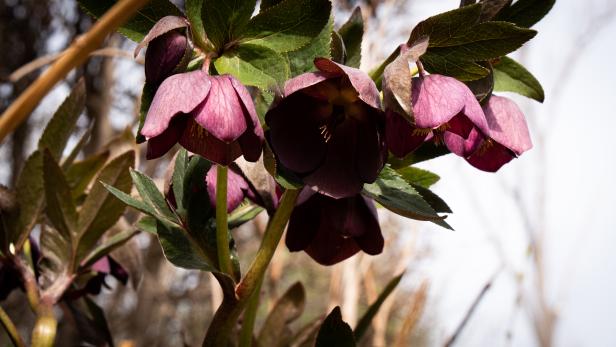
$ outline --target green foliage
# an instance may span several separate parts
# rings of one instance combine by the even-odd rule
[[[145,137],[140,133],[142,129],[146,119],[147,113],[152,102],[156,91],[155,88],[147,83],[144,83],[141,96],[139,108],[138,128],[136,138],[136,143],[142,143],[146,141]]]
[[[375,302],[370,305],[368,309],[360,319],[354,331],[354,335],[357,341],[360,341],[363,336],[368,329],[372,321],[378,312],[380,308],[384,302],[394,290],[399,283],[404,273],[403,273],[390,280],[390,281],[379,295]]]
[[[290,340],[293,336],[292,332],[289,327],[289,324],[296,320],[302,313],[304,309],[306,296],[304,288],[300,282],[295,282],[278,300],[268,315],[258,335],[257,339],[260,346],[284,346],[289,344]]]
[[[157,21],[163,17],[170,15],[181,16],[181,12],[174,4],[167,0],[151,0],[130,20],[121,27],[118,31],[127,38],[135,42],[140,42],[150,30]],[[117,2],[116,0],[78,0],[79,4],[87,13],[96,18],[99,18]]]
[[[494,79],[495,81],[494,90],[499,91],[503,91],[514,92],[527,97],[531,98],[540,102],[544,102],[545,96],[544,91],[539,81],[523,66],[514,60],[508,57],[502,57],[498,62],[494,64]]]
[[[315,347],[328,347],[332,346],[341,347],[354,347],[356,344],[353,332],[350,326],[345,322],[342,319],[340,307],[336,306],[323,322],[320,328],[316,341]]]
[[[307,45],[297,50],[284,53],[283,54],[288,61],[290,70],[290,77],[294,77],[303,73],[313,71],[316,69],[314,66],[313,62],[316,57],[322,57],[331,58],[331,47],[333,28],[333,16],[330,16],[329,20],[318,35]]]
[[[438,145],[431,141],[424,143],[417,149],[413,152],[409,154],[404,158],[400,159],[392,155],[388,158],[388,163],[395,169],[403,168],[407,166],[412,165],[424,161],[430,160],[450,153],[446,146],[442,145]]]
[[[346,59],[345,58],[344,64],[348,66],[359,68],[361,60],[361,48],[364,31],[364,23],[360,7],[356,7],[347,21],[341,27],[338,31],[344,43]]]
[[[71,189],[73,199],[78,200],[85,192],[89,184],[95,176],[107,161],[109,157],[109,151],[103,151],[103,152],[93,155],[80,161],[74,163],[65,170],[66,179]]]
[[[207,42],[208,42],[202,18],[202,11],[204,0],[185,0],[185,7],[186,15],[191,25],[191,30],[193,39],[198,47],[208,47]]]
[[[486,102],[492,94],[494,87],[494,75],[492,65],[488,62],[478,63],[489,71],[487,76],[474,80],[470,81],[466,81],[465,83],[473,93],[478,101],[482,103]]]
[[[531,27],[542,19],[553,7],[556,1],[554,0],[518,0],[510,7],[503,10],[500,14],[497,19],[513,23],[523,27]]]
[[[428,188],[440,180],[440,177],[436,174],[426,170],[410,166],[402,168],[396,170],[399,175],[405,180],[410,183],[416,184],[423,187]]]
[[[133,229],[118,232],[118,233],[110,237],[103,242],[97,247],[90,251],[88,255],[84,258],[80,267],[86,269],[91,266],[99,260],[106,256],[116,249],[120,247],[130,240],[134,236],[140,231]]]
[[[250,18],[256,5],[256,0],[227,0],[223,1],[215,0],[203,0],[201,13],[206,35],[218,51],[222,52],[226,45],[236,39]]]

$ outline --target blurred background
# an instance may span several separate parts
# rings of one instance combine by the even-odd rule
[[[616,346],[613,314],[616,310],[616,224],[613,210],[616,206],[616,156],[614,152],[616,73],[612,62],[616,52],[616,4],[613,0],[559,1],[550,14],[534,27],[540,34],[515,55],[542,83],[547,97],[543,104],[509,94],[526,113],[535,147],[494,174],[478,171],[456,156],[442,157],[420,165],[442,176],[434,189],[455,211],[447,220],[457,231],[448,231],[429,224],[410,221],[379,210],[387,245],[383,254],[374,257],[359,255],[333,267],[320,267],[303,253],[291,254],[281,245],[263,287],[257,329],[275,302],[294,282],[301,281],[306,289],[308,303],[298,325],[319,319],[336,305],[342,305],[343,317],[352,326],[391,278],[406,270],[402,283],[383,305],[370,331],[367,346]],[[149,234],[141,234],[114,255],[130,271],[132,282],[126,287],[108,278],[109,288],[95,299],[102,305],[118,346],[197,346],[221,297],[211,275],[174,268],[163,257],[158,243]],[[93,136],[85,151],[92,152],[134,123],[143,79],[142,61],[132,59],[133,43],[116,34],[107,40],[105,49],[53,90],[25,123],[0,148],[0,184],[11,186],[25,158],[34,148],[43,126],[79,77],[85,76],[88,92],[87,110],[80,121],[80,133],[93,126]],[[4,110],[73,39],[93,24],[73,0],[0,0],[0,111]],[[457,7],[460,1],[384,0],[346,1],[334,1],[337,25],[343,23],[356,5],[361,6],[367,26],[363,46],[362,69],[369,72],[396,47],[407,39],[412,27],[423,18]],[[264,215],[251,224],[234,231],[244,269],[252,258],[266,222]],[[26,333],[34,319],[18,290],[1,304]],[[153,177],[162,177],[168,163],[141,161],[140,169]],[[72,324],[63,324],[60,329],[62,345],[71,346]],[[0,346],[8,343],[0,331]]]

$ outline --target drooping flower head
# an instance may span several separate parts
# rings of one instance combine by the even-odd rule
[[[348,258],[360,251],[373,255],[381,253],[384,246],[384,240],[382,236],[374,203],[369,199],[359,194],[351,197],[336,199],[316,192],[306,186],[300,194],[299,198],[290,218],[285,243],[291,252],[304,251],[316,261],[323,265],[332,265]]]
[[[200,155],[218,164],[227,165],[243,154],[246,160],[254,162],[260,157],[263,143],[263,131],[258,119],[252,99],[247,89],[237,79],[230,75],[209,76],[205,71],[198,70],[174,75],[164,80],[156,92],[147,114],[141,133],[148,141],[147,159],[153,159],[163,155],[178,142],[189,151]]]
[[[502,166],[531,148],[532,144],[526,120],[523,114],[516,104],[508,98],[492,95],[483,107],[489,129],[485,132],[473,129],[466,140],[455,134],[446,134],[444,140],[450,150],[469,154],[466,158],[469,163],[480,170],[491,172],[495,172]]]
[[[374,181],[383,166],[386,154],[383,134],[384,116],[380,108],[379,94],[373,81],[363,72],[357,69],[341,65],[324,58],[316,58],[315,65],[320,71],[302,74],[286,82],[284,90],[284,98],[266,113],[266,122],[269,127],[268,137],[273,151],[282,165],[303,179],[304,183],[331,197],[338,198],[354,196],[360,192],[364,183]]]

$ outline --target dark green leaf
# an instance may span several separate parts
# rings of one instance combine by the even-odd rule
[[[147,215],[140,218],[135,225],[135,227],[139,230],[155,235],[157,232],[157,219],[151,216]]]
[[[233,41],[241,31],[251,17],[256,5],[256,0],[227,0],[223,1],[217,0],[203,0],[202,12],[203,26],[204,24],[206,34],[209,39],[220,52],[226,44]]]
[[[542,19],[552,8],[555,3],[555,0],[518,0],[510,7],[503,10],[500,14],[497,19],[513,23],[523,27],[531,27]]]
[[[465,83],[473,93],[478,101],[482,104],[487,101],[492,94],[494,87],[494,79],[493,68],[489,62],[484,62],[479,64],[481,65],[489,71],[488,75],[482,78],[470,81],[465,82]]]
[[[109,151],[105,151],[91,156],[81,161],[72,164],[66,171],[66,178],[68,183],[71,188],[73,198],[75,199],[84,193],[94,177],[106,162],[109,156]]]
[[[480,19],[481,22],[493,20],[503,9],[507,7],[511,4],[512,0],[481,0],[482,9]]]
[[[333,17],[332,17],[318,35],[307,45],[297,50],[285,53],[287,59],[290,67],[290,77],[294,77],[303,73],[316,70],[316,69],[313,63],[315,57],[320,57],[331,58],[331,48],[333,28]]]
[[[70,188],[61,169],[49,151],[44,151],[43,168],[45,173],[44,178],[46,206],[46,213],[52,224],[62,235],[67,240],[75,239],[77,232],[77,212],[71,194]]]
[[[69,154],[64,159],[61,166],[63,170],[67,170],[73,163],[82,149],[89,140],[91,135],[92,129],[92,124],[90,127],[84,131],[84,133],[80,137],[78,141]]]
[[[185,182],[186,172],[188,165],[188,154],[186,150],[182,148],[178,152],[176,156],[172,178],[172,187],[177,207],[176,212],[177,210],[181,216],[184,212],[184,202]]]
[[[263,0],[261,1],[260,10],[262,11],[270,7],[274,6],[283,1],[284,0]]]
[[[157,228],[157,234],[165,256],[170,262],[176,266],[187,269],[195,269],[203,271],[216,271],[213,267],[210,259],[194,241],[180,228],[170,228],[159,222]]]
[[[120,200],[113,196],[101,183],[112,186],[125,193],[130,193],[132,186],[129,169],[134,166],[135,158],[133,151],[128,151],[113,160],[107,165],[102,170],[96,179],[96,182],[90,191],[81,209],[79,217],[79,233],[80,237],[78,253],[79,256],[85,255],[96,243],[106,230],[113,226],[122,215],[125,209],[125,204]]]
[[[353,332],[350,326],[345,322],[342,319],[340,307],[336,306],[323,322],[319,331],[316,341],[315,347],[330,347],[334,346],[339,347],[351,347],[356,346],[356,344]]]
[[[103,182],[103,186],[116,197],[127,205],[132,207],[140,211],[149,215],[158,217],[158,214],[154,207],[125,193],[124,192],[104,183]]]
[[[403,274],[400,274],[392,279],[386,286],[380,294],[375,302],[370,305],[368,309],[360,319],[354,331],[355,337],[358,342],[362,338],[364,334],[368,329],[373,319],[376,315],[384,302],[394,290],[397,286],[402,278]]]
[[[444,40],[446,41],[455,38],[455,34],[468,31],[472,26],[477,25],[481,11],[481,4],[474,4],[449,11],[433,16],[417,24],[413,30],[407,43],[409,46],[424,36],[429,36],[431,45],[433,42],[437,45]]]
[[[290,74],[288,64],[283,56],[270,49],[263,46],[248,44],[241,44],[240,46],[215,60],[214,65],[219,74],[227,73],[233,75],[245,85],[255,86],[261,89],[267,89],[274,88],[287,80]]]
[[[452,211],[445,201],[429,189],[417,184],[411,183],[411,186],[423,197],[425,201],[429,203],[434,210],[439,213],[452,213]]]
[[[307,45],[319,34],[330,18],[331,4],[329,0],[284,0],[274,6],[268,8],[251,19],[242,33],[242,41],[265,46],[278,52],[287,52],[295,50]]]
[[[246,204],[241,206],[236,209],[229,215],[228,220],[228,225],[229,229],[234,229],[253,219],[260,213],[264,210],[262,207],[256,205],[250,204]]]
[[[130,174],[140,196],[146,204],[154,207],[159,214],[171,220],[175,220],[175,217],[169,208],[164,196],[158,189],[152,179],[136,170],[131,169]]]
[[[72,315],[71,318],[80,329],[76,329],[82,344],[92,346],[108,346],[113,347],[113,340],[103,310],[92,300],[89,297],[85,296],[77,300],[66,300],[65,303]]]
[[[174,4],[167,0],[151,0],[131,19],[117,30],[123,35],[129,39],[136,42],[142,41],[144,37],[150,30],[157,21],[163,17],[171,15],[176,16],[182,16],[181,12]],[[78,0],[79,4],[87,13],[96,18],[99,18],[117,2],[116,0]]]
[[[440,177],[436,174],[426,170],[410,166],[395,170],[401,175],[401,177],[408,182],[414,184],[427,188],[439,181]]]
[[[401,168],[424,161],[430,160],[450,153],[446,146],[436,144],[431,141],[423,144],[416,150],[405,157],[406,158],[399,159],[394,156],[390,156],[388,159],[388,163],[395,169]]]
[[[28,157],[18,178],[16,184],[15,194],[18,207],[16,211],[10,214],[8,221],[9,231],[9,242],[13,243],[17,252],[21,248],[37,221],[43,205],[45,193],[44,189],[43,170],[43,156],[42,152],[37,150]]]
[[[143,87],[140,101],[139,112],[139,121],[137,133],[136,138],[136,143],[142,143],[146,141],[145,137],[140,133],[143,127],[150,105],[153,100],[156,90],[154,87],[146,83],[145,83]]]
[[[87,257],[85,257],[81,263],[81,268],[86,269],[93,265],[97,261],[123,245],[127,242],[134,236],[139,233],[139,230],[127,230],[118,233],[114,235],[106,240],[100,245],[93,250]]]
[[[296,282],[293,286],[290,287],[276,303],[268,315],[258,335],[258,341],[260,346],[285,346],[292,337],[292,333],[288,326],[292,322],[298,318],[303,312],[305,305],[305,292],[304,288],[300,282]]]
[[[339,33],[342,38],[346,52],[346,59],[344,64],[348,66],[359,68],[361,60],[361,48],[364,29],[363,17],[362,16],[361,9],[358,5],[354,10],[352,14],[345,24],[338,30]]]
[[[39,141],[38,146],[40,150],[47,148],[55,159],[59,161],[66,146],[68,140],[72,132],[81,113],[85,107],[86,93],[84,80],[80,79],[74,87],[70,94],[64,101],[55,113],[47,125]]]
[[[207,47],[207,37],[205,32],[204,25],[202,19],[202,9],[204,0],[186,0],[185,5],[186,15],[191,25],[191,30],[193,38],[197,46],[202,47]]]
[[[503,91],[514,92],[541,102],[543,102],[545,97],[544,91],[539,81],[527,70],[520,64],[508,57],[502,57],[498,62],[494,64],[494,77],[495,81],[494,90],[499,91]]]
[[[344,64],[346,57],[346,49],[343,42],[342,38],[338,32],[334,30],[331,36],[331,44],[330,48],[331,54],[331,60],[338,63]]]
[[[375,200],[386,208],[397,214],[417,220],[432,221],[439,225],[446,227],[447,223],[443,221],[443,217],[439,216],[436,212],[411,185],[404,180],[398,173],[389,166],[386,166],[381,172],[379,176],[375,182],[371,184],[365,184],[362,194]]]
[[[489,71],[478,64],[474,62],[468,62],[451,59],[446,56],[441,56],[437,54],[432,54],[428,52],[420,58],[426,70],[432,73],[445,75],[454,77],[462,81],[470,81],[480,79],[486,77],[489,73]]]

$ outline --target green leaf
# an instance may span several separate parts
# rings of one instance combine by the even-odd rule
[[[464,82],[467,86],[473,93],[478,101],[482,104],[487,101],[492,94],[494,87],[494,79],[493,68],[489,62],[481,62],[483,63],[478,63],[488,70],[488,75],[482,78],[470,81]]]
[[[514,60],[508,57],[502,57],[499,62],[494,64],[494,77],[495,81],[494,90],[503,91],[514,92],[541,102],[543,102],[545,97],[544,91],[539,81],[527,70],[520,64]]]
[[[78,252],[79,257],[87,253],[96,243],[106,230],[112,227],[122,215],[125,209],[125,204],[108,191],[101,183],[112,186],[121,191],[129,194],[132,187],[129,169],[134,166],[135,160],[135,155],[134,151],[129,151],[114,159],[107,165],[102,170],[96,179],[96,182],[90,191],[81,209],[79,217],[79,232],[80,238]]]
[[[253,219],[265,209],[257,205],[249,204],[245,204],[235,209],[228,217],[228,225],[229,229],[234,229]]]
[[[410,166],[395,170],[400,174],[403,179],[410,183],[416,184],[423,187],[428,188],[440,180],[440,177],[436,174],[426,170]]]
[[[157,234],[165,256],[170,262],[176,266],[187,269],[194,269],[204,271],[215,271],[211,261],[203,252],[197,244],[189,238],[185,231],[180,228],[170,228],[162,223],[158,223],[157,228]]]
[[[409,154],[404,158],[400,159],[392,155],[388,159],[388,163],[395,169],[403,168],[417,163],[433,159],[450,153],[446,146],[434,144],[431,140],[430,142],[426,142],[413,152]]]
[[[145,203],[155,208],[158,214],[171,220],[175,220],[175,217],[169,208],[164,196],[158,189],[152,179],[136,170],[131,169],[130,174],[139,194]]]
[[[104,165],[109,156],[109,151],[105,151],[91,156],[81,161],[73,163],[66,171],[66,178],[68,183],[71,188],[72,195],[75,200],[84,193],[94,177]]]
[[[320,328],[316,341],[315,347],[329,347],[333,346],[340,347],[352,347],[356,346],[355,338],[351,327],[345,322],[342,319],[340,307],[336,306],[323,322]]]
[[[260,346],[273,346],[288,345],[288,343],[293,336],[291,331],[288,325],[298,318],[304,310],[305,304],[305,292],[304,288],[300,282],[295,282],[278,300],[268,315],[258,335],[257,339]]]
[[[86,94],[85,83],[82,77],[77,83],[69,95],[64,101],[55,113],[47,125],[39,141],[38,146],[40,150],[47,148],[55,159],[59,161],[71,134],[81,113],[85,107]]]
[[[452,59],[446,56],[442,56],[437,54],[432,54],[428,52],[421,57],[424,68],[428,71],[432,73],[445,75],[453,77],[462,81],[470,81],[480,79],[488,76],[489,70],[474,62],[462,61]]]
[[[513,23],[523,27],[531,27],[542,19],[552,8],[555,3],[555,0],[518,0],[510,7],[503,10],[497,18],[497,19]]]
[[[368,309],[360,319],[354,331],[354,334],[357,341],[360,341],[363,336],[368,329],[373,319],[376,315],[384,302],[394,290],[399,283],[404,273],[402,273],[391,280],[386,286],[380,294],[374,303],[371,304]]]
[[[139,233],[139,230],[125,230],[114,235],[105,241],[100,245],[93,250],[88,256],[83,259],[82,263],[81,268],[86,269],[93,265],[97,261],[123,245],[127,242],[134,236]]]
[[[287,52],[295,50],[307,45],[319,34],[330,18],[331,4],[330,0],[285,0],[264,10],[249,21],[242,33],[242,41],[261,45],[279,52]]]
[[[197,46],[202,47],[207,47],[207,37],[205,31],[204,25],[202,19],[202,9],[204,0],[185,0],[185,7],[186,15],[190,23],[191,30],[193,38]]]
[[[76,144],[68,155],[64,159],[61,166],[63,170],[67,170],[73,163],[90,138],[93,126],[91,124],[90,127],[86,129],[80,137]]]
[[[361,47],[364,30],[364,24],[360,6],[357,6],[347,21],[338,31],[343,40],[346,53],[346,59],[344,64],[348,66],[359,68],[361,60]]]
[[[139,219],[135,225],[135,227],[139,230],[152,234],[156,235],[157,233],[157,219],[151,216],[147,215]]]
[[[217,0],[203,0],[202,11],[202,15],[203,23],[207,37],[213,43],[217,50],[222,51],[226,44],[232,42],[248,21],[254,11],[256,4],[256,0],[227,0],[223,1]]]
[[[136,138],[136,143],[142,143],[146,141],[145,137],[141,133],[149,108],[153,100],[156,90],[154,87],[146,83],[145,83],[143,87],[140,101],[139,110],[139,117],[138,128]]]
[[[262,11],[268,8],[276,5],[283,1],[284,0],[262,0],[261,3],[260,7],[260,11]]]
[[[175,160],[174,169],[172,177],[172,187],[177,207],[176,211],[182,216],[184,215],[184,201],[185,183],[186,171],[189,163],[188,158],[188,152],[183,148],[179,150]]]
[[[92,300],[88,296],[84,296],[76,300],[65,300],[64,303],[69,310],[63,312],[71,313],[70,319],[80,328],[76,330],[79,340],[82,345],[95,346],[113,346],[113,340],[103,310]]]
[[[244,84],[257,87],[265,90],[270,89],[282,84],[288,79],[290,74],[288,64],[283,56],[268,48],[262,46],[250,44],[241,44],[235,49],[229,52],[215,60],[214,65],[219,74],[223,74],[227,73],[233,75]]]
[[[45,173],[44,178],[46,206],[46,213],[53,226],[59,231],[66,240],[73,240],[77,235],[77,216],[76,207],[72,198],[70,189],[63,172],[49,151],[45,151],[43,157],[43,168]]]
[[[158,214],[154,207],[125,193],[122,191],[104,183],[102,183],[105,188],[116,197],[127,205],[136,209],[139,211],[152,216],[158,217]]]
[[[167,0],[151,0],[131,19],[118,29],[120,33],[129,39],[135,42],[141,42],[156,22],[162,18],[169,15],[178,16],[182,16],[181,12],[174,4]],[[79,4],[87,13],[96,18],[99,18],[117,2],[116,0],[78,0]]]
[[[297,50],[285,53],[284,54],[289,63],[290,71],[290,77],[294,77],[306,72],[315,71],[316,69],[313,62],[316,57],[320,57],[331,58],[331,47],[333,28],[333,15],[328,22],[318,35],[307,45]]]
[[[381,172],[379,176],[375,182],[371,184],[365,184],[362,194],[375,200],[389,210],[399,215],[418,220],[431,221],[446,228],[449,226],[443,221],[444,217],[439,216],[436,212],[411,185],[407,182],[394,170],[390,166],[386,166]]]
[[[417,184],[411,183],[411,185],[424,199],[436,212],[441,213],[452,213],[452,211],[445,201],[433,192],[427,188]]]

